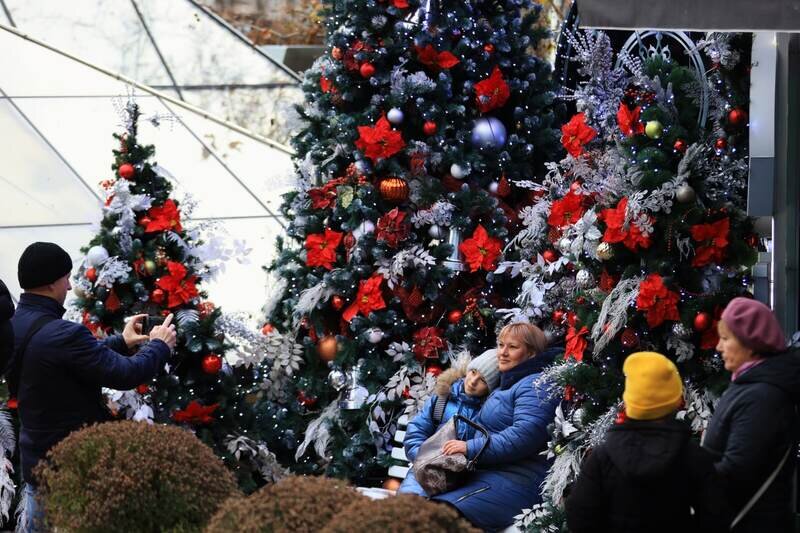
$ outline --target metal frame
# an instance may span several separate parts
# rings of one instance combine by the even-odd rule
[[[141,23],[151,43],[152,44],[159,59],[163,65],[168,76],[172,82],[173,87],[176,91],[180,99],[184,100],[181,90],[170,68],[145,20],[143,15],[136,1],[137,0],[130,0],[135,12]]]

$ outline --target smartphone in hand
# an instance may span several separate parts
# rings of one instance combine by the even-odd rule
[[[160,316],[156,315],[149,315],[144,317],[142,321],[142,335],[149,335],[153,328],[156,326],[162,325],[164,323],[165,317]]]

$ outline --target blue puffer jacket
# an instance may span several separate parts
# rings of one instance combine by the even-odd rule
[[[152,341],[143,346],[134,356],[127,357],[128,350],[122,336],[112,336],[101,342],[94,338],[85,326],[60,319],[66,311],[55,299],[24,292],[12,321],[17,344],[21,343],[33,323],[44,314],[54,319],[42,327],[30,341],[24,356],[18,394],[18,409],[21,425],[19,442],[24,480],[35,485],[31,470],[46,454],[48,450],[73,431],[84,425],[108,420],[109,416],[104,404],[100,388],[104,386],[122,390],[131,389],[153,378],[164,365],[170,354],[170,348],[161,340]]]
[[[472,473],[464,486],[447,493],[437,495],[433,499],[449,503],[476,526],[486,530],[500,530],[512,524],[515,515],[541,501],[540,486],[550,465],[549,461],[539,453],[545,450],[549,438],[547,427],[554,419],[559,398],[553,398],[546,387],[535,388],[534,384],[540,373],[563,349],[551,348],[501,374],[500,387],[489,396],[475,421],[490,433],[489,445],[478,460],[476,471]],[[467,443],[467,458],[473,459],[485,442],[484,436],[477,432]]]
[[[430,437],[446,422],[457,414],[474,421],[484,398],[468,396],[464,391],[464,382],[463,378],[454,382],[450,387],[450,392],[441,423],[435,424],[433,418],[434,401],[438,396],[434,395],[426,402],[423,408],[409,424],[403,441],[406,456],[410,461],[414,460],[421,445]],[[414,477],[413,470],[409,470],[408,474],[398,490],[399,493],[409,493],[427,497],[425,492]],[[474,428],[463,423],[456,425],[459,439],[467,441],[474,436]]]

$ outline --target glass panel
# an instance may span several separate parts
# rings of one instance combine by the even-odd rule
[[[166,71],[129,0],[72,0],[65,2],[18,0],[4,0],[18,28],[22,31],[79,57],[149,85],[170,84]]]
[[[224,119],[268,138],[289,145],[289,128],[287,122],[295,113],[291,106],[303,103],[303,93],[299,86],[271,89],[249,89],[183,90],[183,96],[186,101],[207,111],[211,114]]]
[[[210,17],[187,1],[137,0],[146,22],[179,85],[192,85],[238,83],[252,84],[263,83],[296,83],[295,79]]]
[[[62,226],[42,228],[32,228],[18,229],[0,228],[0,247],[3,251],[3,261],[0,261],[0,277],[6,284],[14,299],[18,299],[21,291],[17,279],[17,262],[25,248],[30,244],[37,241],[55,242],[65,249],[72,258],[74,266],[83,259],[79,249],[88,243],[94,234],[91,224],[77,226]],[[69,294],[67,302],[71,301],[72,293]]]
[[[225,270],[218,275],[217,279],[205,284],[210,300],[222,307],[225,312],[244,312],[258,315],[266,299],[266,284],[267,276],[261,267],[270,264],[276,255],[275,246],[275,238],[284,231],[276,218],[261,218],[255,219],[218,221],[219,229],[226,238],[245,240],[246,247],[251,249],[246,256],[232,259],[225,264]],[[247,261],[241,264],[235,259]]]
[[[181,109],[173,105],[169,105],[173,112],[177,113],[188,127],[201,137],[248,189],[274,214],[278,214],[281,201],[281,195],[294,187],[295,181],[291,156],[285,152],[256,141],[195,114]]]
[[[0,144],[0,226],[11,226],[43,224],[84,223],[93,221],[100,204],[76,175],[64,164],[44,141],[19,114],[6,99],[0,99],[0,130],[7,141]],[[75,135],[74,126],[71,133]]]

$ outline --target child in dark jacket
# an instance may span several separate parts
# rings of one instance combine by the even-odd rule
[[[499,383],[500,378],[495,348],[491,349],[470,361],[462,362],[441,373],[437,380],[435,393],[408,425],[404,441],[405,456],[411,461],[415,459],[420,446],[451,418],[457,414],[473,420],[476,416],[484,400]],[[417,481],[411,468],[397,492],[428,496]],[[466,424],[457,424],[458,438],[465,441],[470,439],[474,433],[474,429]],[[440,420],[435,420],[437,403],[442,400],[447,401]]]
[[[691,429],[673,416],[684,400],[682,382],[676,366],[663,355],[649,352],[631,354],[624,362],[625,388],[623,396],[627,420],[610,428],[604,443],[589,451],[583,462],[580,473],[565,502],[568,526],[572,533],[695,532],[725,530],[721,523],[725,517],[718,487],[712,486],[716,480],[711,456],[691,438]]]

